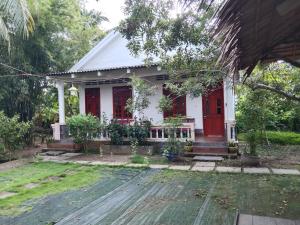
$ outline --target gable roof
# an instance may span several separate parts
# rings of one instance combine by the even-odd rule
[[[138,67],[145,66],[145,62],[146,56],[142,54],[137,56],[133,56],[130,51],[127,47],[128,41],[124,38],[122,36],[119,32],[113,30],[105,37],[91,50],[78,62],[68,71],[71,72],[91,71],[102,70],[106,70],[123,68]]]

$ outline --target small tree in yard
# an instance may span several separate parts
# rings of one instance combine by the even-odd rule
[[[87,153],[87,144],[99,133],[101,126],[100,120],[96,117],[91,115],[75,115],[77,116],[73,116],[67,120],[67,125],[69,129],[70,135],[74,138],[74,142],[81,145],[86,153]]]
[[[24,143],[25,139],[25,136],[28,132],[31,126],[32,125],[28,122],[19,122],[19,116],[15,116],[11,118],[7,117],[3,112],[0,112],[0,138],[4,148],[3,152],[4,154],[8,154],[9,158],[11,161],[16,152],[16,150],[20,149]]]

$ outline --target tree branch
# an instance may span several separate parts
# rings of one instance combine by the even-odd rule
[[[300,97],[299,97],[294,94],[283,91],[274,87],[270,86],[260,83],[257,83],[252,85],[248,84],[247,85],[254,90],[261,89],[268,90],[274,92],[287,98],[292,100],[300,102]]]

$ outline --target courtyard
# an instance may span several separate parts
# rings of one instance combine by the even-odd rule
[[[234,224],[237,213],[293,219],[299,219],[300,211],[300,194],[299,190],[300,182],[300,175],[257,174],[235,173],[201,172],[166,169],[136,168],[121,166],[86,165],[70,163],[34,162],[12,169],[6,170],[0,173],[1,185],[0,193],[14,193],[10,196],[0,199],[0,225],[15,224],[25,225],[74,224],[201,224],[217,225],[222,224]]]

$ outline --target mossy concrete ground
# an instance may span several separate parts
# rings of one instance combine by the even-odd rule
[[[241,213],[265,216],[274,216],[293,219],[299,219],[300,211],[300,177],[296,176],[260,174],[261,175],[247,174],[205,173],[199,172],[137,168],[110,168],[103,166],[101,167],[93,167],[92,175],[96,170],[100,174],[96,181],[79,188],[49,195],[24,202],[21,207],[26,207],[27,211],[17,215],[0,217],[0,225],[12,224],[17,225],[44,225],[48,224],[67,225],[86,225],[107,224],[126,225],[154,224],[177,225],[187,224],[232,225],[234,221],[236,210],[239,209]],[[6,176],[0,173],[0,177],[4,180]],[[28,192],[36,190],[32,187]]]

